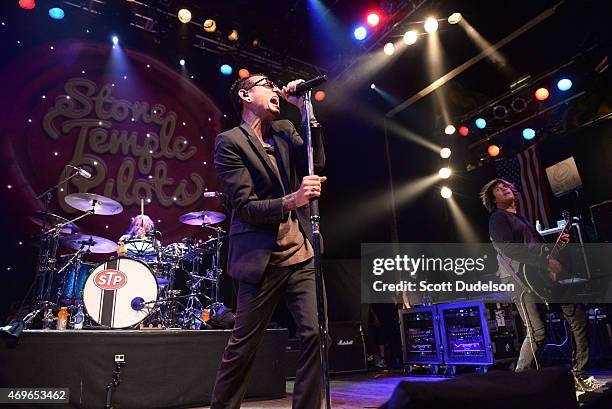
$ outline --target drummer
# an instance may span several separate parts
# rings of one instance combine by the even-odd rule
[[[144,214],[140,214],[132,219],[129,229],[124,235],[119,238],[117,253],[120,255],[124,255],[147,262],[157,261],[158,250],[160,247],[160,242],[155,237],[155,225],[152,219],[148,216]],[[121,248],[122,242],[125,253],[122,254]]]

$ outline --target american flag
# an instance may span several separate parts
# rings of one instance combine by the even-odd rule
[[[539,220],[543,227],[551,227],[550,221],[547,189],[544,180],[544,175],[540,163],[539,145],[535,144],[513,157],[496,162],[496,168],[498,176],[514,184],[519,193],[518,207],[517,210],[531,222],[535,224],[536,220]]]

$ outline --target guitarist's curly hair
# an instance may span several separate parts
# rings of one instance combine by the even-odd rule
[[[513,192],[514,196],[516,202],[518,202],[518,192],[514,184],[504,179],[496,178],[484,185],[480,192],[479,196],[484,206],[489,212],[493,212],[497,207],[494,201],[493,192],[494,188],[499,184],[502,184],[509,188]]]

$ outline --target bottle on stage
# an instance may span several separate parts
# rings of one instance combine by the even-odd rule
[[[43,318],[43,330],[48,330],[53,329],[53,324],[54,318],[53,313],[51,308],[50,308],[45,311]]]
[[[76,330],[80,330],[83,329],[84,317],[83,306],[79,305],[74,321],[74,327],[72,327]]]
[[[58,314],[57,319],[56,329],[59,330],[66,330],[68,321],[69,315],[68,311],[66,307],[61,307],[61,308]]]

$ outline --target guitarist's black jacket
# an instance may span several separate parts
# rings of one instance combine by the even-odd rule
[[[546,256],[541,250],[544,240],[532,224],[528,220],[518,213],[514,213],[501,209],[497,209],[490,214],[489,225],[489,233],[493,243],[498,250],[506,257],[526,265],[546,270],[548,263]]]

